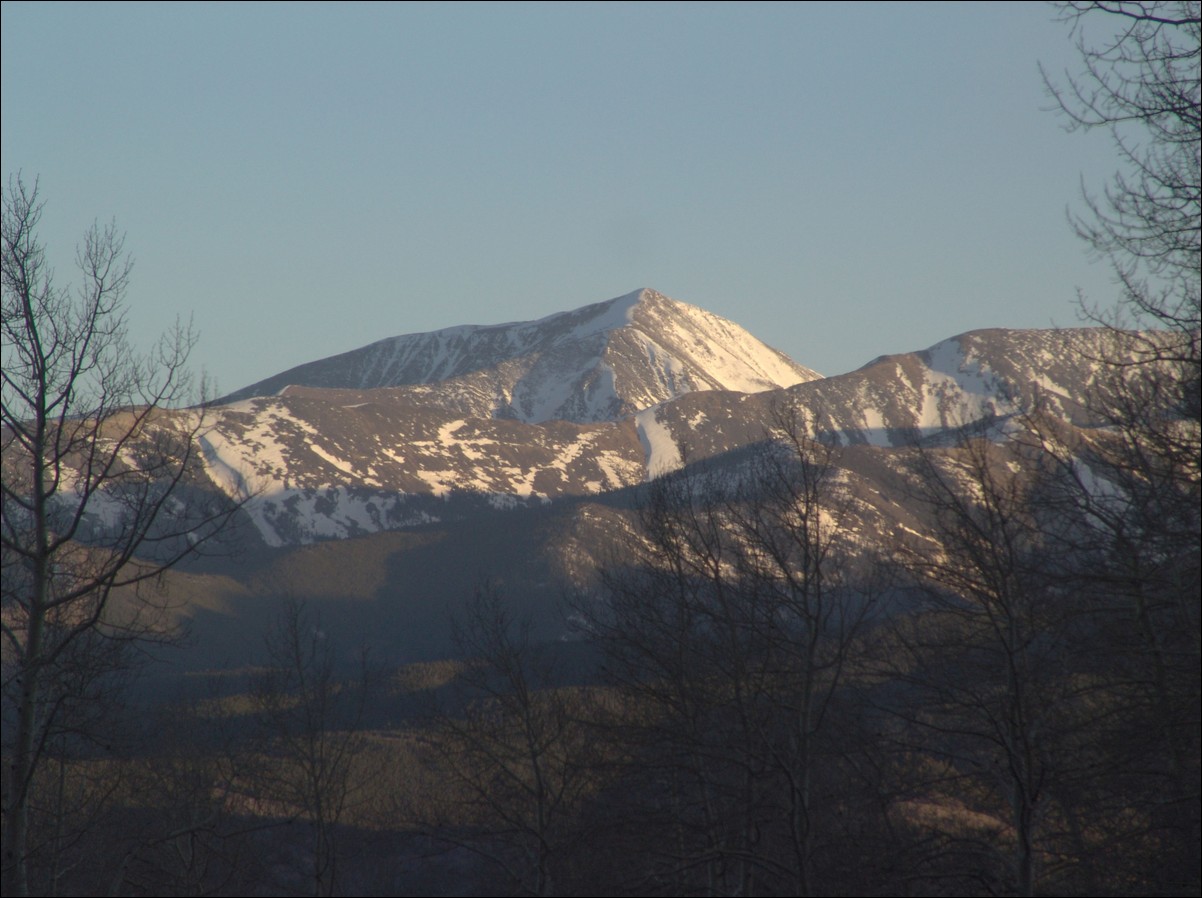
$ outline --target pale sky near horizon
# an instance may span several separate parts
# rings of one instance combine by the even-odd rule
[[[1118,295],[1105,264],[1091,260],[1067,222],[1066,209],[1082,210],[1081,184],[1100,194],[1118,163],[1107,133],[1067,133],[1050,106],[1038,69],[1079,71],[1071,30],[1050,6],[1035,3],[771,4],[4,4],[2,13],[0,136],[4,174],[39,180],[46,206],[42,229],[61,282],[71,278],[74,244],[93,221],[116,221],[136,262],[128,304],[133,337],[143,345],[177,318],[191,316],[202,337],[192,357],[227,392],[290,367],[390,336],[456,325],[532,319],[649,287],[734,320],[765,341],[825,375],[849,371],[884,353],[918,350],[968,329],[1076,325],[1076,290],[1105,307]]]

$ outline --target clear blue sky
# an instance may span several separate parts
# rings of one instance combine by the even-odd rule
[[[1081,180],[1101,191],[1117,163],[1106,134],[1067,134],[1049,106],[1036,64],[1056,72],[1079,67],[1069,29],[1043,4],[591,4],[215,5],[3,3],[1,136],[3,172],[39,178],[47,206],[43,230],[62,280],[70,276],[74,244],[91,221],[116,219],[137,262],[128,301],[136,339],[142,341],[190,314],[203,336],[193,358],[228,391],[291,366],[393,335],[455,325],[536,318],[647,286],[731,318],[801,362],[828,375],[850,370],[883,353],[914,350],[970,328],[1074,325],[1076,288],[1107,305],[1116,294],[1105,266],[1091,261],[1066,222],[1066,208],[1080,209]]]

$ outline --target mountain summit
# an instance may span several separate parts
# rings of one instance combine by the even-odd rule
[[[470,325],[389,338],[349,352],[302,365],[246,387],[221,399],[222,403],[313,388],[355,390],[405,386],[424,402],[437,398],[438,404],[480,417],[509,418],[535,424],[556,419],[578,422],[613,421],[690,392],[709,390],[755,392],[795,385],[821,377],[760,341],[733,322],[646,288],[619,297],[534,321],[485,326]]]

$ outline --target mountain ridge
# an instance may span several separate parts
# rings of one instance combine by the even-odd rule
[[[284,393],[297,388],[362,390],[389,387],[440,387],[457,398],[464,413],[537,423],[558,418],[579,423],[617,419],[688,392],[711,389],[764,390],[816,379],[821,376],[763,343],[735,323],[645,288],[615,298],[531,321],[492,325],[462,325],[429,332],[387,338],[354,350],[297,366],[221,397],[215,405]]]
[[[1087,424],[1087,397],[1096,366],[1080,356],[1082,346],[1101,345],[1105,330],[1017,331],[996,328],[965,332],[919,351],[883,356],[853,372],[754,392],[715,389],[667,390],[670,396],[604,420],[574,421],[561,417],[535,421],[496,412],[492,393],[469,375],[436,383],[362,389],[290,386],[274,396],[260,396],[217,407],[204,449],[205,467],[213,483],[231,495],[251,485],[257,493],[246,508],[264,542],[276,547],[443,521],[484,508],[503,509],[600,494],[637,485],[681,465],[683,451],[691,461],[719,457],[768,439],[764,429],[776,406],[787,404],[803,409],[812,434],[838,444],[895,448],[912,444],[915,439],[986,418],[1004,418],[1040,402],[1064,420]],[[643,291],[550,318],[611,335],[615,329],[596,326],[601,312],[611,322],[633,315]],[[504,362],[486,377],[502,377]],[[660,306],[674,314],[683,304]]]
[[[471,593],[468,573],[496,575],[517,593],[551,606],[566,590],[588,590],[591,576],[624,533],[635,532],[644,483],[687,464],[711,483],[752,483],[780,421],[791,420],[809,437],[835,450],[837,488],[848,510],[840,525],[857,545],[886,545],[922,529],[910,462],[920,442],[943,454],[967,424],[983,439],[1003,442],[1033,409],[1073,446],[1106,439],[1106,421],[1092,413],[1091,396],[1108,359],[1116,358],[1115,332],[1103,328],[1066,330],[983,329],[958,334],[919,350],[886,355],[845,374],[806,379],[795,362],[782,363],[788,386],[772,386],[777,355],[736,325],[648,290],[521,325],[492,327],[489,339],[504,350],[465,361],[429,353],[422,370],[434,376],[475,368],[443,380],[383,387],[293,386],[207,408],[187,489],[221,492],[242,502],[236,540],[245,558],[272,566],[272,575],[247,587],[238,562],[188,563],[201,578],[187,588],[187,602],[216,634],[230,632],[270,594],[308,588],[283,576],[317,545],[336,567],[358,571],[370,555],[375,574],[356,586],[337,572],[310,586],[323,598],[355,601],[358,626],[391,640],[399,653],[424,652],[430,632],[413,630],[415,619],[433,619]],[[558,392],[542,411],[590,411],[599,421],[535,414],[517,387],[542,358],[583,352],[584,363],[559,368]],[[589,384],[608,377],[620,387],[608,395],[626,405],[593,403]],[[98,501],[90,528],[114,526],[116,502]],[[181,410],[160,417],[164,428],[177,416],[199,414]],[[536,358],[521,351],[544,339]],[[462,337],[480,329],[437,331]]]

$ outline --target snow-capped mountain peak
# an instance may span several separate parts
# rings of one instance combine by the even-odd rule
[[[364,390],[388,387],[411,388],[424,404],[440,405],[465,414],[538,422],[559,419],[581,422],[616,420],[690,392],[713,389],[752,392],[789,386],[820,377],[726,319],[645,288],[621,296],[533,321],[484,326],[470,325],[385,339],[359,349],[297,367],[233,393],[224,402],[274,394],[300,387]]]

